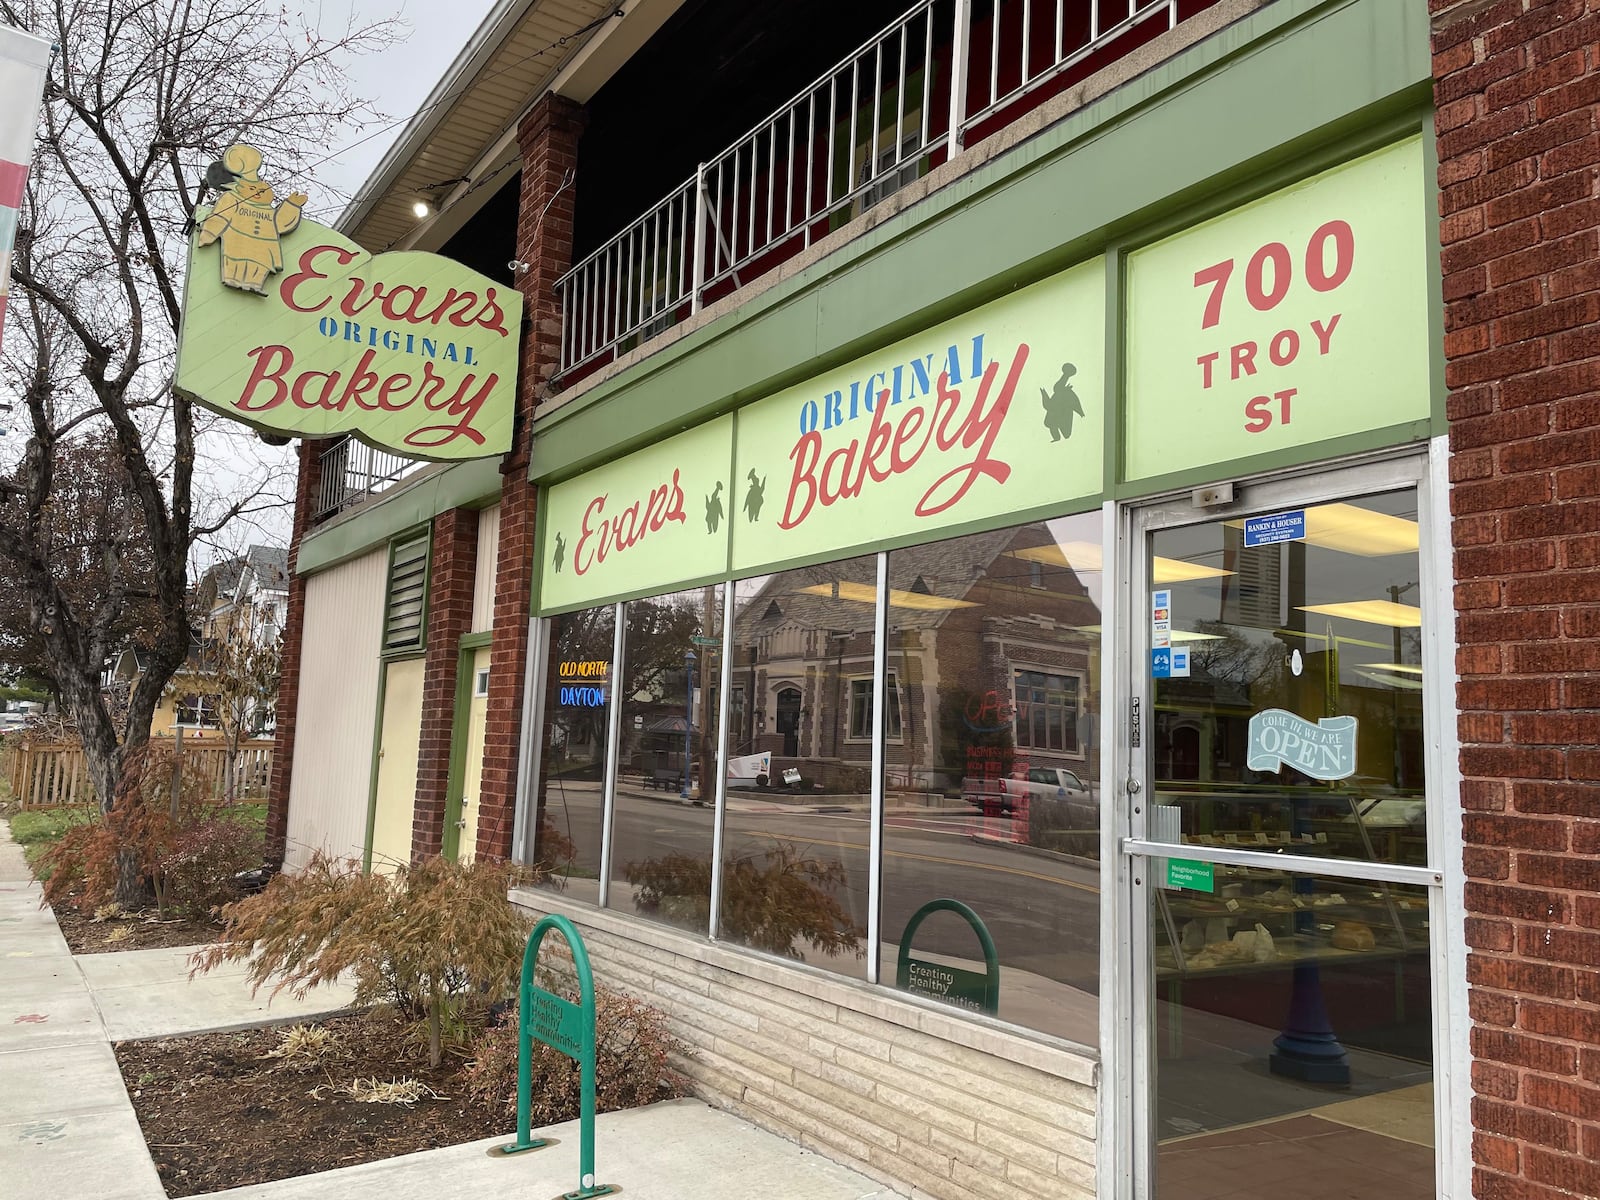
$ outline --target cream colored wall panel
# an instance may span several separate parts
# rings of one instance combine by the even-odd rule
[[[479,519],[471,633],[492,631],[500,517],[500,506],[496,505],[480,511]]]
[[[379,655],[388,551],[381,549],[311,577],[307,583],[293,770],[289,804],[286,867],[291,870],[303,867],[317,848],[337,857],[361,858],[365,843],[372,747],[379,675]]]

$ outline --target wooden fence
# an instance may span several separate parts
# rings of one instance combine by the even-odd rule
[[[6,739],[15,744],[9,748],[7,771],[11,786],[11,796],[24,807],[47,807],[91,803],[95,796],[82,749],[75,745]],[[184,773],[190,780],[200,780],[207,795],[222,798],[227,768],[227,749],[219,741],[186,741],[182,747]],[[264,799],[270,775],[274,742],[270,738],[241,742],[235,766],[238,799]],[[170,754],[176,740],[169,738],[151,738],[151,748]]]

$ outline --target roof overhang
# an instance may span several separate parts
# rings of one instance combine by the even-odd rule
[[[516,133],[521,117],[551,90],[583,103],[682,5],[683,0],[499,0],[334,224],[339,230],[375,254],[388,249],[438,249],[495,194],[492,178],[519,160]],[[419,220],[412,209],[419,199],[428,203],[433,215]]]

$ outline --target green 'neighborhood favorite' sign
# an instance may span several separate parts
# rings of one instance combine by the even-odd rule
[[[970,907],[954,899],[940,898],[929,902],[917,910],[908,921],[901,939],[897,961],[896,985],[899,989],[973,1011],[994,1015],[998,1012],[999,988],[999,968],[997,952],[991,936],[982,921]],[[918,928],[929,915],[940,911],[951,911],[962,917],[978,936],[987,969],[981,973],[912,957],[911,944]]]
[[[195,210],[175,387],[185,397],[267,433],[314,437],[344,433],[411,458],[455,461],[503,454],[511,448],[522,302],[521,294],[440,255],[418,252],[370,254],[334,230],[302,218],[303,193],[280,200],[259,174],[261,155],[251,147],[236,145],[212,169],[212,182],[229,181],[214,205]]]
[[[1175,889],[1183,889],[1213,893],[1215,889],[1214,870],[1213,864],[1194,860],[1178,859],[1167,859],[1166,886]]]

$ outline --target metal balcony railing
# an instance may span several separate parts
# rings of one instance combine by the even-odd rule
[[[739,287],[959,152],[965,141],[1003,127],[1005,110],[1024,107],[1030,95],[1087,60],[1118,55],[1117,43],[1151,22],[1170,28],[1181,20],[1180,6],[1196,12],[1213,0],[922,0],[719,154],[700,165],[693,176],[556,281],[563,317],[560,370],[565,373],[628,350]]]
[[[314,523],[322,521],[392,486],[428,464],[376,449],[347,437],[334,442],[321,451],[319,483],[312,519]]]

